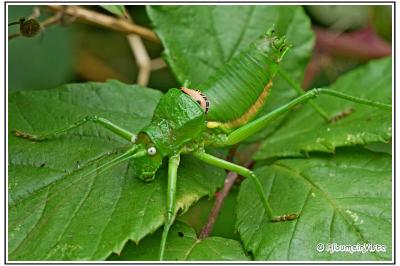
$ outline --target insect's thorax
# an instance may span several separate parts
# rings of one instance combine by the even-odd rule
[[[206,118],[204,110],[189,96],[181,92],[180,90],[173,88],[168,91],[161,99],[155,110],[151,123],[141,131],[147,134],[156,147],[158,151],[163,157],[178,152],[186,144],[200,137],[205,129]]]

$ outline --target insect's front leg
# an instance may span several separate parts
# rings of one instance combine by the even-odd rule
[[[180,154],[176,154],[169,157],[168,172],[167,198],[167,204],[166,221],[164,227],[161,241],[160,246],[159,260],[162,261],[164,257],[166,241],[167,239],[168,233],[173,222],[175,217],[176,205],[176,194],[177,172],[180,161]]]
[[[219,158],[203,152],[197,152],[192,154],[199,159],[207,163],[229,171],[235,172],[247,178],[251,178],[255,184],[257,192],[261,199],[266,212],[271,221],[274,222],[284,221],[297,219],[298,215],[294,213],[281,215],[273,215],[273,212],[263,190],[262,186],[257,176],[250,170],[246,168]]]
[[[135,142],[136,138],[136,135],[114,124],[110,121],[104,118],[96,116],[86,116],[85,118],[67,126],[63,128],[52,132],[41,134],[34,134],[18,130],[13,130],[14,134],[19,137],[25,138],[34,141],[41,141],[57,137],[68,132],[69,131],[78,127],[79,127],[88,122],[94,122],[109,130],[119,136],[129,141]]]

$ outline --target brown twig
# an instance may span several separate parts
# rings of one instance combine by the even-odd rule
[[[74,17],[79,20],[82,21],[98,25],[118,31],[129,34],[136,34],[152,42],[159,43],[159,40],[155,33],[149,29],[141,26],[135,25],[124,19],[119,18],[115,18],[111,16],[106,15],[78,6],[68,6],[52,5],[47,6],[51,11],[56,12],[60,12],[61,10],[65,14]]]
[[[214,205],[209,215],[207,223],[202,229],[199,235],[200,240],[204,239],[209,236],[212,231],[214,225],[219,214],[221,208],[223,204],[224,200],[229,193],[232,187],[237,179],[239,175],[237,173],[233,172],[229,172],[225,180],[223,189],[217,194]],[[244,167],[250,168],[253,163],[251,159],[244,164]],[[236,152],[236,148],[234,148],[235,150]]]
[[[61,12],[59,12],[55,14],[49,18],[42,22],[41,23],[42,28],[44,28],[54,24],[60,23],[61,19],[62,21],[63,13]]]
[[[60,11],[42,22],[39,22],[41,31],[47,27],[51,25],[56,24],[61,22],[63,18],[63,13]],[[29,19],[34,19],[36,20],[40,15],[40,10],[38,7],[34,7],[32,14],[29,17]],[[23,36],[20,31],[16,33],[13,33],[8,36],[9,41],[10,40],[13,39],[17,37]]]
[[[129,43],[137,65],[139,68],[137,80],[137,84],[144,86],[147,86],[150,78],[151,70],[151,59],[147,51],[143,41],[139,35],[135,34],[129,34],[126,36]],[[126,19],[135,26],[133,19],[126,11]]]
[[[132,51],[134,55],[136,63],[139,68],[137,80],[137,84],[144,86],[147,86],[150,79],[151,72],[158,69],[165,67],[166,65],[162,58],[157,58],[152,60],[146,48],[142,39],[140,35],[134,34],[128,34],[127,37],[129,43]],[[135,25],[134,21],[130,15],[126,13],[126,18],[131,24]]]
[[[160,57],[158,58],[152,59],[151,62],[151,70],[154,71],[161,69],[167,66],[164,60],[162,60],[164,59]]]
[[[20,37],[21,35],[21,33],[20,32],[16,32],[16,33],[9,34],[8,36],[8,40],[11,40],[17,37]]]

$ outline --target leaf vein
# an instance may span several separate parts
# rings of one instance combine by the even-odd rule
[[[350,228],[352,228],[360,240],[364,243],[368,243],[367,239],[365,237],[359,229],[351,222],[349,217],[345,214],[335,201],[333,198],[332,198],[324,191],[312,181],[310,179],[300,172],[296,171],[296,170],[285,165],[279,164],[280,163],[275,163],[276,166],[284,169],[287,171],[294,173],[299,177],[305,181],[314,188],[319,191],[324,198],[326,198],[336,212],[340,215]],[[380,258],[377,254],[373,253],[374,256]]]
[[[120,192],[119,193],[118,198],[115,202],[114,207],[113,205],[111,213],[109,216],[106,222],[104,227],[99,235],[99,237],[92,254],[89,257],[93,259],[94,255],[97,251],[100,245],[101,241],[101,240],[103,237],[103,235],[114,214],[116,210],[116,207],[120,201],[122,197],[122,189],[118,191]],[[126,170],[124,176],[124,183],[126,182],[128,170],[129,170],[129,164],[127,164]],[[121,188],[125,187],[123,186],[121,186]],[[126,239],[125,243],[127,241]]]
[[[211,35],[215,41],[216,45],[217,43],[218,54],[220,61],[220,65],[222,65],[225,61],[225,60],[223,52],[222,45],[218,37],[217,31],[216,31],[214,19],[211,8],[213,7],[207,7],[208,14],[211,25],[210,24]]]
[[[49,188],[48,188],[46,193],[46,197],[44,205],[44,207],[41,212],[40,215],[39,220],[38,218],[35,224],[31,229],[20,242],[11,252],[9,250],[10,258],[13,252],[17,250],[20,246],[28,237],[35,228],[36,226],[42,218],[46,208],[49,194]],[[16,223],[12,223],[15,224],[19,224],[18,222]],[[29,214],[28,218],[30,216]],[[31,211],[30,213],[32,213]]]
[[[250,9],[246,18],[245,22],[242,24],[243,26],[240,33],[239,37],[235,43],[233,48],[230,53],[228,57],[228,59],[232,58],[235,52],[238,48],[243,39],[248,28],[253,14],[254,12],[255,6],[250,6]]]
[[[60,242],[63,237],[71,225],[73,220],[81,208],[83,206],[85,201],[86,201],[93,190],[93,186],[96,180],[97,180],[96,175],[95,175],[89,185],[89,188],[78,204],[75,208],[72,214],[73,215],[70,215],[68,220],[63,230],[55,244],[50,248],[48,253],[45,259],[52,255],[51,252]]]
[[[292,232],[289,242],[288,248],[287,259],[290,260],[290,254],[292,242],[298,225],[301,216],[295,220],[295,223]],[[312,190],[310,189],[300,209],[299,214],[300,216],[306,204],[310,197]]]
[[[185,261],[186,261],[193,250],[196,246],[197,245],[202,241],[198,239],[191,245],[191,246],[187,251],[184,256],[183,259]]]

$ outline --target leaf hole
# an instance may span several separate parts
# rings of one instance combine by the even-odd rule
[[[184,237],[184,233],[182,232],[178,232],[179,237]]]

